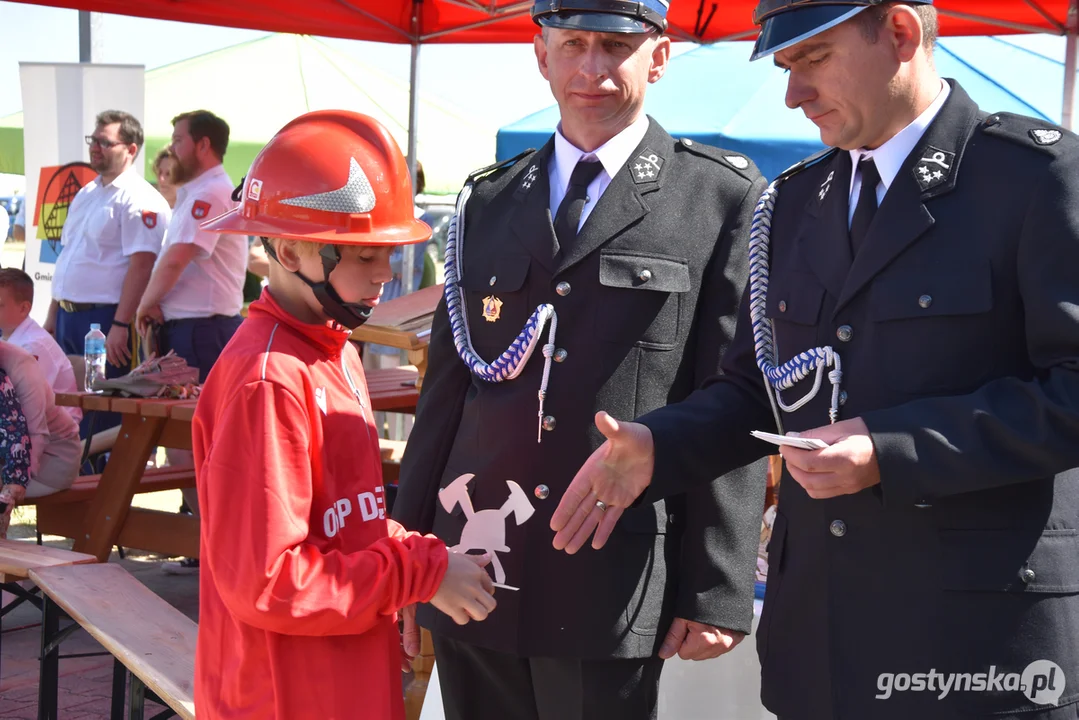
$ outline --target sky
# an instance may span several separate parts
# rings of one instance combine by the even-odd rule
[[[537,70],[533,51],[530,44],[512,45],[425,45],[420,52],[419,92],[447,99],[459,107],[479,106],[500,127],[554,103],[548,87]],[[265,32],[111,15],[95,14],[94,40],[95,62],[144,65],[147,70],[264,36]],[[79,62],[78,11],[0,1],[0,118],[22,109],[19,76],[19,62]],[[408,82],[411,49],[406,45],[363,42],[330,38],[327,43]]]

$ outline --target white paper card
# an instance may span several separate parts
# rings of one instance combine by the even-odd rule
[[[827,448],[829,444],[819,439],[807,438],[802,438],[795,435],[781,435],[760,431],[751,431],[751,435],[761,440],[781,446],[788,446],[806,450],[815,450]]]

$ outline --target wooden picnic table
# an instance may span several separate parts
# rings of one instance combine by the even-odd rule
[[[122,414],[121,431],[91,501],[40,505],[38,509],[39,530],[76,539],[73,550],[95,556],[104,563],[115,545],[137,548],[174,556],[199,557],[199,522],[194,516],[131,507],[132,499],[138,490],[148,463],[158,446],[183,450],[192,449],[192,421],[197,401],[114,397],[87,393],[68,393],[55,396],[58,405],[82,408],[84,412],[107,411]],[[405,366],[366,373],[373,410],[393,412],[414,412],[419,394],[416,384],[418,373],[415,367]]]
[[[369,320],[352,332],[351,339],[356,342],[373,343],[401,349],[407,352],[408,361],[418,369],[418,382],[421,386],[427,363],[431,323],[436,308],[443,294],[444,285],[435,285],[380,304],[375,308]]]

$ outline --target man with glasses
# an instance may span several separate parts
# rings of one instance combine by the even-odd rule
[[[134,331],[131,326],[139,301],[145,291],[172,212],[163,197],[136,172],[134,164],[143,142],[143,131],[139,121],[127,112],[111,110],[98,115],[94,132],[87,137],[91,165],[100,175],[81,189],[71,203],[61,237],[62,248],[52,279],[53,299],[44,328],[53,333],[66,354],[82,355],[84,339],[92,323],[99,323],[106,334],[107,373],[110,377],[123,375],[132,360]]]

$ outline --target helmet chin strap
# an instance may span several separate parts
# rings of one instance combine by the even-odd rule
[[[346,328],[353,330],[366,322],[370,317],[374,308],[365,304],[344,302],[329,281],[329,276],[341,260],[338,248],[332,245],[326,245],[319,252],[324,272],[324,281],[314,282],[298,271],[291,271],[311,288],[322,309],[330,319]],[[263,244],[269,257],[281,264],[272,245],[263,238]]]

